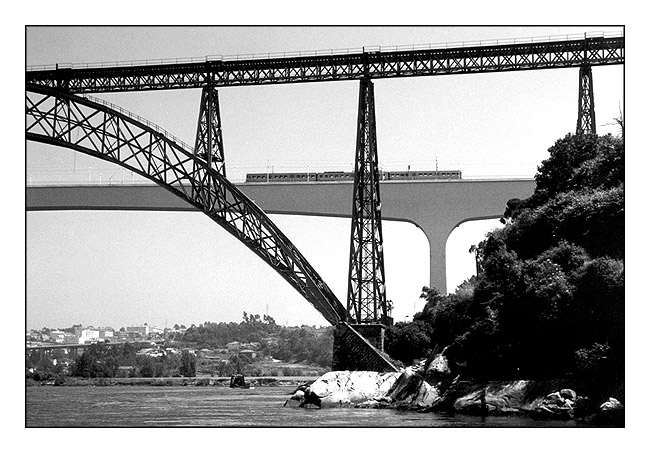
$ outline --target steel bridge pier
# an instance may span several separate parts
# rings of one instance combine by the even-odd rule
[[[581,134],[596,134],[596,126],[595,113],[594,96],[593,79],[591,66],[587,65],[580,66],[579,78],[578,121],[577,119],[576,135]]]
[[[332,370],[350,370],[361,369],[379,371],[388,371],[397,369],[384,353],[384,338],[386,326],[392,324],[391,311],[391,304],[386,298],[382,227],[381,222],[381,201],[379,185],[380,180],[377,147],[374,92],[374,86],[370,78],[365,78],[360,81],[354,180],[353,191],[347,306],[352,325],[342,323],[335,328]],[[380,353],[367,354],[373,348]]]

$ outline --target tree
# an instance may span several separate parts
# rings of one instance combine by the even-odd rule
[[[422,312],[414,315],[414,327],[410,330],[401,325],[391,333],[394,347],[404,337],[409,344],[401,346],[407,350],[420,343],[415,333],[426,332],[430,346],[449,346],[446,353],[455,372],[465,375],[492,379],[525,377],[531,378],[567,376],[581,370],[598,370],[612,382],[622,377],[624,349],[624,286],[623,269],[624,243],[624,148],[622,139],[618,137],[570,134],[555,143],[549,150],[550,157],[542,163],[536,176],[537,185],[533,195],[526,200],[512,199],[506,203],[502,229],[491,231],[478,246],[470,248],[470,253],[476,253],[478,271],[475,280],[459,287],[454,294],[444,295],[424,287],[422,296],[427,302]]]
[[[399,322],[388,328],[386,332],[385,345],[386,352],[392,357],[405,363],[412,363],[414,360],[426,357],[432,347],[430,335],[430,331],[428,323],[421,321],[414,321],[409,323]]]
[[[145,355],[138,357],[139,372],[140,376],[148,378],[155,377],[156,369],[155,362],[154,358]]]
[[[181,355],[181,365],[179,370],[182,376],[188,377],[192,377],[196,376],[196,357],[188,351],[184,350]]]

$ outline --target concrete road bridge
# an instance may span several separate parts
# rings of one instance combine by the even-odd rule
[[[452,231],[461,224],[468,221],[499,218],[505,210],[505,203],[512,198],[526,198],[532,194],[535,186],[534,179],[460,180],[381,182],[382,220],[405,221],[414,224],[424,232],[429,242],[430,284],[443,292],[447,290],[446,283],[446,242]],[[68,210],[130,210],[153,211],[197,211],[196,207],[158,186],[152,185],[83,185],[79,186],[29,186],[26,192],[26,210],[31,211]],[[268,214],[281,214],[351,218],[351,182],[306,183],[274,183],[236,184],[238,188]]]

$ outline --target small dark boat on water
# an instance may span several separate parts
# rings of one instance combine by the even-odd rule
[[[250,383],[246,383],[244,377],[244,375],[240,373],[236,373],[231,376],[230,383],[230,388],[246,388],[246,389],[250,388]]]

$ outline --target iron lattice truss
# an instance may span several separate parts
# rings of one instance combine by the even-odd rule
[[[583,39],[484,46],[423,49],[385,52],[380,51],[330,55],[225,61],[213,60],[197,63],[165,64],[63,69],[30,71],[25,74],[27,83],[79,93],[191,88],[307,82],[441,75],[575,67],[624,64],[624,37],[595,37]]]
[[[584,66],[580,68],[579,79],[579,100],[578,117],[576,130],[576,134],[596,134],[596,126],[595,113],[594,96],[592,71],[590,66]]]
[[[225,161],[218,96],[218,91],[213,87],[203,87],[197,129],[197,133],[194,150],[194,154],[207,162],[209,168],[213,168],[225,177],[226,176]]]
[[[259,208],[204,159],[166,134],[98,102],[58,91],[28,86],[26,98],[26,139],[72,149],[122,166],[153,181],[192,204],[242,242],[272,267],[302,295],[332,324],[348,319],[346,309],[297,249]],[[202,136],[200,129],[196,136]]]
[[[360,84],[359,104],[353,201],[347,309],[354,323],[387,323],[389,315],[386,303],[383,251],[383,240],[381,220],[381,207],[375,114],[374,92],[373,83],[368,79],[363,79]]]

